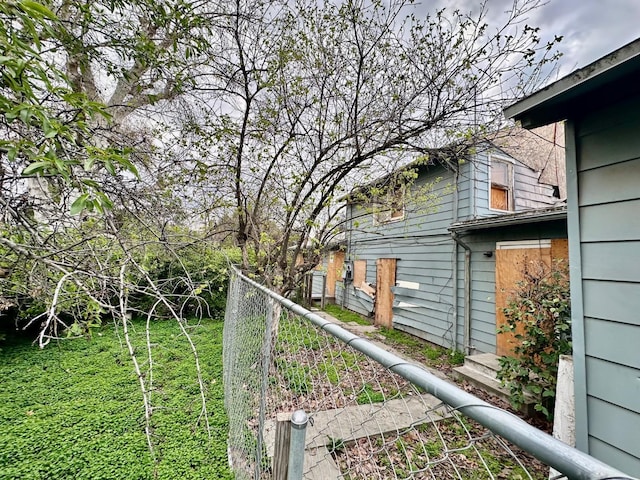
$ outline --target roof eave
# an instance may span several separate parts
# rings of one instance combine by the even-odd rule
[[[576,71],[538,91],[518,101],[504,109],[505,116],[521,122],[522,126],[528,129],[566,119],[570,112],[573,105],[579,105],[582,98],[592,92],[640,70],[640,38]]]
[[[541,211],[537,210],[507,215],[500,215],[496,216],[455,223],[449,226],[448,230],[457,233],[464,233],[474,231],[505,227],[544,222],[566,220],[567,216],[566,206],[555,207]]]

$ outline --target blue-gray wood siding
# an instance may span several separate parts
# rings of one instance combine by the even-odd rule
[[[447,229],[455,219],[453,212],[455,176],[451,171],[437,166],[430,168],[429,172],[420,176],[412,190],[418,200],[425,198],[419,192],[431,184],[437,198],[435,202],[407,205],[403,220],[378,225],[374,225],[373,216],[360,206],[352,205],[352,227],[348,236],[348,258],[352,260],[367,260],[366,279],[372,284],[376,282],[376,258],[396,258],[396,282],[400,285],[405,281],[419,284],[418,289],[395,288],[394,328],[403,329],[443,346],[451,347],[453,343],[453,298],[452,269],[455,245]],[[345,306],[360,313],[366,313],[355,296],[352,286],[347,286]]]
[[[465,192],[461,199],[460,220],[500,215],[506,212],[491,209],[489,204],[490,190],[489,166],[492,158],[513,160],[513,186],[514,206],[513,211],[517,212],[532,209],[551,207],[559,201],[553,194],[553,187],[549,185],[538,183],[539,174],[527,166],[503,154],[497,154],[485,151],[476,155],[474,161],[462,166],[461,176],[465,181],[461,186],[461,191]]]
[[[575,329],[574,347],[577,363],[576,414],[578,445],[593,455],[634,476],[640,476],[640,289],[640,134],[640,97],[630,102],[613,105],[575,120],[567,131],[567,140],[572,145],[567,158],[570,212],[576,219],[570,223],[570,241],[571,259],[580,261],[582,281],[571,286]]]
[[[472,353],[496,353],[496,314],[495,297],[496,290],[495,277],[495,250],[497,242],[567,238],[566,222],[560,220],[510,227],[495,228],[462,236],[462,240],[471,248],[471,298],[470,302],[471,320],[471,337],[469,346]],[[464,305],[464,255],[460,254],[458,258],[458,289],[459,321],[458,338],[459,344],[463,343]]]
[[[374,224],[372,212],[358,205],[350,205],[348,209],[350,219],[348,236],[347,260],[367,260],[366,280],[373,285],[376,281],[376,258],[397,258],[396,283],[413,282],[419,285],[417,289],[399,287],[395,289],[393,326],[405,330],[445,347],[464,348],[464,252],[453,240],[447,228],[454,222],[501,214],[489,208],[489,182],[488,169],[490,154],[480,151],[473,159],[460,165],[457,181],[455,173],[440,166],[432,166],[417,179],[414,192],[432,184],[438,200],[429,204],[408,204],[403,219],[378,225]],[[472,256],[471,344],[478,352],[495,352],[495,264],[493,258],[484,257],[483,252],[495,250],[495,242],[506,238],[495,239],[490,236],[477,239]],[[537,173],[515,160],[514,169],[516,209],[549,207],[554,201],[552,187],[537,184]],[[340,288],[335,301],[356,312],[366,315],[370,306],[357,297],[353,284],[347,284],[346,289]],[[457,315],[453,271],[457,264]],[[527,237],[516,233],[512,240],[541,238],[536,235]],[[552,232],[551,238],[563,236]],[[419,193],[415,198],[423,199]],[[455,208],[457,195],[457,213]]]

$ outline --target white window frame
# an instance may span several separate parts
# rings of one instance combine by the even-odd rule
[[[373,209],[373,222],[374,226],[397,222],[404,220],[406,212],[405,197],[405,188],[402,187],[394,192],[398,195],[401,202],[401,208],[389,208],[387,205],[379,203],[374,200]],[[394,217],[393,212],[398,212],[401,214]]]
[[[515,176],[514,169],[515,163],[512,159],[494,154],[489,155],[488,176],[488,202],[489,210],[499,212],[515,212]],[[507,188],[508,196],[507,200],[508,204],[508,209],[505,210],[492,207],[491,202],[491,193],[494,183],[492,180],[492,166],[494,162],[506,164],[508,168],[507,172],[509,185],[503,185],[497,182],[495,185]]]

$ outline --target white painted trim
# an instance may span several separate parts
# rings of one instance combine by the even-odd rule
[[[398,305],[397,305],[392,308],[416,308],[419,306],[417,305],[405,302],[399,302]]]
[[[497,153],[493,152],[492,152],[488,154],[489,160],[489,168],[491,164],[491,159],[494,158],[499,161],[502,161],[514,165],[520,162],[518,162],[514,159],[511,157],[504,154]]]
[[[421,285],[417,282],[405,281],[400,280],[396,281],[396,283],[397,288],[398,287],[415,290],[419,290],[420,286]]]
[[[551,248],[551,239],[540,239],[538,240],[532,240],[512,241],[496,242],[496,250],[521,249],[525,249],[529,248],[534,249]]]

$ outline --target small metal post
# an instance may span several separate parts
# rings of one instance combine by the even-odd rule
[[[323,273],[322,280],[322,288],[321,305],[321,309],[325,310],[324,309],[326,305],[326,293],[327,281],[327,277],[326,273]]]
[[[302,480],[303,475],[306,429],[308,422],[308,417],[304,410],[296,410],[291,417],[291,432],[288,471],[288,480]]]

